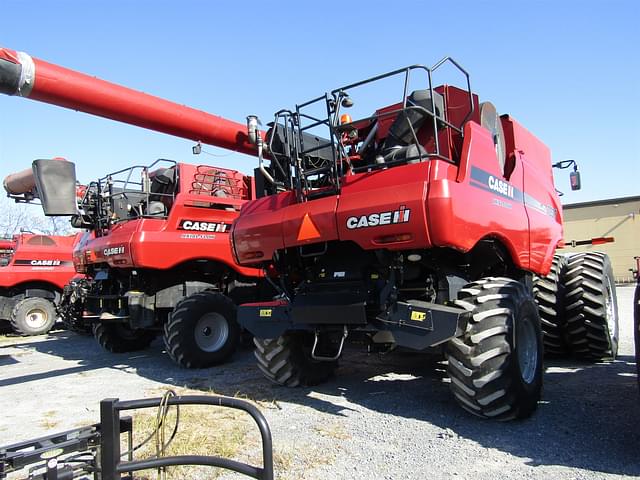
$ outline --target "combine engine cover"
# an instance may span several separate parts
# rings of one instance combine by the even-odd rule
[[[233,260],[228,237],[231,225],[243,205],[251,196],[251,179],[236,171],[203,165],[196,165],[160,160],[148,166],[136,166],[111,174],[88,185],[81,201],[81,213],[74,221],[76,225],[88,228],[93,233],[77,246],[74,256],[78,270],[84,273],[102,265],[122,269],[134,268],[167,270],[185,262],[210,260],[219,262],[242,275],[254,277],[259,275],[256,269],[238,267]]]

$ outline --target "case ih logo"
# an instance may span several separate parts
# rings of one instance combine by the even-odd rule
[[[492,176],[489,176],[488,181],[488,185],[490,189],[498,193],[513,199],[514,197],[514,187],[510,184],[506,182],[496,178]]]
[[[410,216],[410,210],[403,205],[398,210],[381,212],[360,216],[353,216],[348,218],[346,223],[347,229],[354,229],[402,223],[408,223]]]
[[[19,259],[14,262],[14,265],[26,266],[43,267],[53,267],[72,264],[71,262],[63,261],[55,259]]]
[[[180,221],[178,228],[179,230],[183,230],[205,232],[212,232],[223,233],[227,232],[231,225],[227,223],[219,222],[209,222],[193,220],[185,220]]]
[[[61,262],[60,260],[32,260],[31,263],[32,266],[58,266],[62,263]]]
[[[120,246],[116,247],[113,247],[107,248],[103,250],[103,254],[105,257],[110,256],[118,255],[120,254],[124,254],[125,250],[125,246]]]

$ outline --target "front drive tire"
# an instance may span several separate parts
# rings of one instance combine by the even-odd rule
[[[236,307],[230,299],[221,293],[209,291],[203,291],[182,299],[173,310],[164,328],[164,341],[167,353],[174,362],[185,368],[205,368],[220,364],[230,358],[238,346],[240,335],[240,327],[236,319]]]
[[[258,362],[258,367],[268,379],[275,383],[288,387],[307,386],[312,386],[322,383],[332,376],[337,366],[337,361],[330,362],[314,360],[311,356],[311,350],[313,343],[313,337],[307,332],[292,332],[274,339],[263,339],[253,338],[256,347],[254,354]]]
[[[148,347],[155,337],[155,333],[147,330],[133,330],[123,323],[104,323],[100,322],[93,324],[92,329],[93,335],[101,346],[108,351],[114,353],[124,353],[142,350]]]
[[[456,304],[470,312],[469,322],[463,335],[449,341],[447,350],[448,368],[452,391],[456,399],[464,409],[477,416],[504,421],[512,419],[529,417],[535,410],[541,395],[543,367],[543,343],[537,306],[524,285],[509,278],[488,277],[468,285],[459,292]]]
[[[28,336],[45,334],[52,328],[56,321],[57,317],[57,313],[54,305],[49,299],[35,297],[21,299],[15,306],[12,311],[10,322],[14,331],[22,335]]]
[[[566,336],[569,347],[576,357],[587,360],[597,360],[607,358],[615,358],[617,354],[619,333],[617,299],[611,264],[608,255],[598,252],[583,252],[570,255],[567,259],[567,269],[563,279],[565,294],[564,300],[566,316]]]

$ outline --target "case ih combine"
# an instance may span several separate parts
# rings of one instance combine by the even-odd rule
[[[366,343],[372,351],[402,347],[418,351],[445,350],[452,391],[461,406],[475,415],[503,420],[526,417],[534,411],[541,392],[543,341],[534,290],[534,275],[545,277],[551,271],[556,248],[562,240],[562,212],[554,186],[549,149],[510,116],[499,116],[493,106],[472,94],[468,74],[449,58],[432,67],[412,66],[333,90],[291,110],[279,110],[267,133],[259,131],[257,117],[248,117],[246,129],[238,124],[181,107],[6,50],[0,50],[5,92],[92,113],[190,139],[257,155],[256,199],[245,204],[231,231],[234,258],[241,266],[262,268],[280,292],[276,300],[240,306],[238,321],[254,335],[259,368],[273,381],[287,386],[312,385],[328,378],[334,371],[346,340]],[[546,309],[545,333],[553,326],[572,350],[593,358],[615,354],[615,293],[604,255],[586,255],[548,278],[536,288],[540,309],[562,303],[572,319],[565,321],[560,310]],[[354,120],[343,112],[357,104],[361,87],[399,77],[398,102],[362,113]],[[466,79],[465,88],[432,85],[432,75],[446,64],[460,71]],[[126,99],[142,106],[133,112],[126,108]]]
[[[207,367],[225,361],[235,350],[241,336],[232,299],[258,298],[259,269],[238,267],[233,261],[228,238],[228,231],[240,208],[253,194],[252,178],[231,170],[160,160],[149,166],[136,166],[113,173],[85,186],[76,187],[73,163],[54,160],[35,160],[31,175],[36,181],[23,192],[13,188],[14,197],[39,197],[47,214],[77,212],[72,218],[73,226],[87,229],[73,251],[75,270],[87,276],[75,279],[66,285],[58,307],[63,320],[74,330],[92,330],[99,343],[110,352],[126,352],[145,348],[162,331],[168,355],[179,365],[189,368]],[[79,212],[72,201],[79,195]],[[14,175],[28,179],[29,171]],[[67,205],[54,205],[61,200]]]
[[[14,236],[11,241],[3,241],[3,264],[0,268],[0,320],[10,322],[14,331],[23,335],[35,335],[47,333],[55,323],[58,317],[55,304],[60,299],[64,286],[76,275],[72,260],[72,250],[78,236],[53,236],[22,233]]]

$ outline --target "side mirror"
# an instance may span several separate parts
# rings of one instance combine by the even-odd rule
[[[571,188],[574,192],[581,189],[581,185],[580,172],[576,170],[572,172],[570,172],[570,182]]]
[[[75,164],[67,161],[53,160],[41,160],[33,161],[32,168],[37,192],[42,204],[43,211],[46,216],[64,216],[75,215],[78,213],[76,193],[76,181]]]

